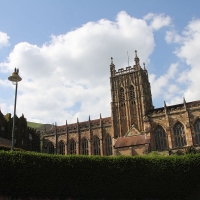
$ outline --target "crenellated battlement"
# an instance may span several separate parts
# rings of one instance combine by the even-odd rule
[[[140,62],[140,60],[137,55],[137,51],[135,51],[135,56],[134,61],[135,59],[135,65],[126,67],[127,68],[122,68],[118,69],[118,71],[115,70],[115,66],[113,62],[113,57],[111,57],[111,61],[110,68],[111,77],[117,76],[130,73],[143,70],[146,71],[145,64],[146,63],[143,63],[144,67],[144,68],[145,69],[141,68],[139,60]]]
[[[127,67],[125,69],[123,68],[118,69],[118,71],[115,70],[114,73],[115,76],[118,76],[124,74],[131,73],[137,71],[139,70],[137,69],[136,70],[136,66],[132,67],[131,66]],[[144,70],[140,67],[139,71],[140,70]]]

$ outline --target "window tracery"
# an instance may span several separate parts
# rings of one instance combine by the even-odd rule
[[[174,131],[175,147],[182,147],[186,145],[187,144],[186,142],[186,138],[184,129],[183,125],[179,122],[174,126],[173,131]]]
[[[65,146],[63,141],[62,140],[59,144],[59,154],[60,154],[64,155],[65,153]]]
[[[94,142],[94,155],[100,155],[100,139],[97,137],[95,137]]]
[[[106,154],[107,156],[112,155],[112,141],[111,136],[107,136],[105,140],[106,146]]]
[[[76,154],[76,144],[74,140],[71,140],[70,145],[70,154]]]
[[[166,133],[162,127],[160,126],[158,126],[154,132],[154,136],[155,140],[156,150],[163,150],[167,149],[167,138]]]
[[[198,144],[200,143],[200,119],[196,120],[196,121],[194,125],[195,139],[195,143]]]
[[[52,142],[51,141],[48,145],[48,153],[50,154],[54,154],[54,146]]]
[[[84,155],[88,155],[88,142],[86,138],[85,137],[82,141],[82,154]]]

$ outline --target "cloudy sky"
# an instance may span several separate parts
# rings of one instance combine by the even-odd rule
[[[145,61],[151,85],[153,101],[155,108],[162,107],[165,100],[168,105],[182,103],[183,96],[188,101],[200,100],[200,11],[200,0],[170,0],[166,1],[154,0],[117,0],[50,0],[46,1],[36,0],[27,1],[23,0],[0,0],[0,106],[3,113],[13,113],[15,86],[7,79],[15,68],[19,68],[22,79],[18,86],[17,113],[18,117],[24,114],[28,121],[47,123],[56,122],[60,125],[65,124],[66,118],[69,123],[75,123],[78,116],[80,122],[88,119],[89,114],[92,119],[98,118],[100,113],[104,117],[110,116],[110,96],[109,75],[110,56],[114,58],[116,69],[128,67],[127,50],[129,55],[129,64],[134,65],[134,51],[137,49],[141,64]]]

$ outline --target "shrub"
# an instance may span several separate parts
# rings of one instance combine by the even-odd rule
[[[170,155],[172,156],[159,156],[155,152],[156,156],[137,156],[133,157],[129,156],[104,157],[96,156],[75,156],[53,155],[29,152],[11,151],[0,151],[0,195],[11,195],[14,197],[20,197],[25,199],[30,198],[48,198],[52,199],[57,198],[90,199],[125,199],[144,198],[171,199],[175,198],[183,199],[190,194],[196,185],[200,184],[200,154],[190,154],[182,156]]]
[[[181,155],[184,155],[184,151],[180,150],[178,150],[174,153],[179,156]]]
[[[197,151],[194,146],[190,146],[185,149],[185,154],[196,154],[197,152]]]
[[[152,151],[148,154],[146,155],[150,156],[166,156],[166,152],[165,152]],[[169,155],[169,154],[168,153],[168,155]]]

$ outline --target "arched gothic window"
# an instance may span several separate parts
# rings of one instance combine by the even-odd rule
[[[186,138],[184,129],[183,125],[179,122],[174,126],[173,131],[174,131],[175,147],[182,147],[186,145],[187,144],[186,142]]]
[[[194,125],[195,137],[195,143],[198,144],[200,143],[200,119],[199,119],[197,120],[196,121]]]
[[[70,145],[70,154],[76,154],[76,142],[73,140],[71,140]]]
[[[97,137],[95,137],[94,140],[94,155],[100,155],[100,139]]]
[[[106,146],[106,154],[107,156],[112,155],[112,141],[111,136],[107,136],[105,140]]]
[[[120,100],[121,102],[125,100],[124,89],[122,88],[120,88]]]
[[[135,97],[134,88],[132,84],[130,87],[129,94],[130,92],[130,98],[132,101]]]
[[[54,154],[54,146],[52,142],[51,141],[48,145],[48,153],[50,154]]]
[[[85,137],[82,141],[82,154],[84,155],[88,155],[88,142],[86,138]]]
[[[154,134],[155,141],[156,149],[157,150],[163,150],[167,149],[167,138],[166,134],[164,130],[161,126],[159,126],[155,129]]]
[[[59,154],[60,154],[64,155],[65,153],[65,146],[63,141],[60,141],[59,144]]]

